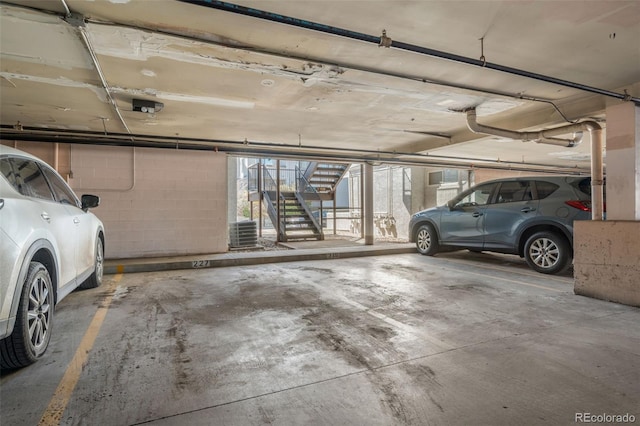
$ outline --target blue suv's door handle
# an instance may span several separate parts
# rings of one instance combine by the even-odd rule
[[[536,210],[535,208],[531,207],[525,207],[521,209],[521,212],[526,213],[531,212]]]
[[[471,215],[474,217],[479,217],[483,215],[483,213],[479,212],[475,212]]]

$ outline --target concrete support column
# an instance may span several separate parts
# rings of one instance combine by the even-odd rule
[[[607,190],[607,220],[640,220],[640,107],[635,106],[632,102],[625,102],[607,108],[607,180],[606,184]]]
[[[364,235],[365,245],[373,245],[374,241],[374,229],[373,208],[374,204],[373,195],[374,194],[373,187],[373,166],[365,163],[363,172],[364,180],[363,190],[364,196]]]
[[[574,223],[574,245],[575,293],[583,295],[640,307],[640,237],[640,167],[640,108],[631,102],[622,102],[607,108],[606,113],[606,163],[606,201],[607,209],[605,221],[579,221]]]
[[[427,204],[426,199],[428,187],[426,183],[428,174],[424,167],[412,167],[410,171],[410,189],[411,199],[409,211],[409,216],[428,207]]]
[[[227,197],[228,201],[227,210],[227,219],[228,223],[235,223],[238,219],[237,206],[238,208],[237,185],[237,175],[238,171],[237,162],[237,157],[227,156]]]
[[[279,158],[276,162],[276,199],[277,201],[276,206],[276,210],[277,222],[275,225],[276,233],[278,242],[283,242],[284,240],[283,236],[284,230],[281,229],[282,221],[282,216],[283,212],[281,210],[282,202],[280,198],[281,194],[281,183],[280,162]]]

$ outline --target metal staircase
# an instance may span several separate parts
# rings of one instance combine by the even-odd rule
[[[324,200],[333,200],[337,186],[344,176],[350,165],[348,164],[311,162],[304,173],[304,177],[320,196]]]
[[[300,199],[299,195],[295,192],[282,192],[280,195],[280,241],[286,241],[312,239],[320,240],[325,239],[320,225],[307,207],[306,202]],[[272,213],[276,213],[276,216],[272,217],[272,222],[277,216],[277,207],[273,201],[271,203],[272,208],[267,209]]]
[[[260,172],[255,184],[250,183],[248,188],[254,188],[254,194],[258,193],[260,198],[256,199],[250,192],[250,200],[258,200],[262,200],[272,222],[278,231],[278,241],[304,240],[308,239],[323,240],[324,235],[321,223],[322,211],[322,201],[335,200],[335,192],[338,184],[348,170],[349,164],[338,164],[311,162],[304,172],[296,167],[295,172],[295,185],[287,184],[278,186],[280,181],[272,176],[268,168],[264,165],[259,168]],[[312,211],[312,202],[319,202],[320,210]]]

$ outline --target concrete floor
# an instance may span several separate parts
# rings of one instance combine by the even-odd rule
[[[431,257],[408,254],[204,269],[106,275],[103,288],[73,293],[58,306],[54,336],[46,356],[32,367],[2,373],[0,392],[1,425],[35,425],[43,418],[52,424],[77,425],[445,425],[574,424],[577,413],[633,415],[640,423],[640,309],[574,295],[571,276],[549,277],[530,271],[519,258],[487,254],[472,254],[464,251]],[[68,382],[69,370],[77,371],[77,382]],[[101,312],[107,314],[96,330],[95,319]],[[83,336],[94,334],[95,340],[87,346]]]

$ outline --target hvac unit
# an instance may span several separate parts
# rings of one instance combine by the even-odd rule
[[[231,248],[254,247],[257,245],[257,241],[256,222],[252,221],[243,221],[230,224],[229,235],[230,242],[229,244]]]

